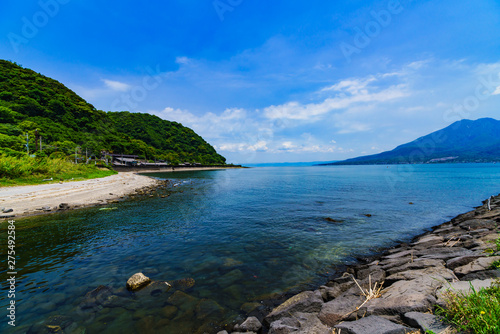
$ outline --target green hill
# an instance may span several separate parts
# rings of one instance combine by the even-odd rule
[[[14,156],[18,152],[26,152],[26,134],[29,134],[29,144],[31,151],[39,147],[39,138],[42,138],[43,155],[70,155],[78,147],[89,154],[100,155],[101,151],[120,154],[135,154],[148,159],[161,159],[176,163],[188,161],[206,164],[225,164],[225,158],[217,153],[214,148],[192,130],[177,123],[164,120],[149,114],[122,112],[105,112],[97,109],[59,82],[11,62],[0,59],[0,151]]]
[[[364,156],[337,162],[321,165],[355,165],[378,164],[424,163],[455,162],[496,162],[500,161],[500,121],[490,118],[484,118],[473,121],[471,120],[461,120],[443,129],[417,139],[409,143],[396,147],[394,150],[368,156]]]

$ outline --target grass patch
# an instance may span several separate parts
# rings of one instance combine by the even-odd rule
[[[116,171],[104,168],[99,168],[91,164],[75,164],[64,159],[37,158],[25,157],[15,157],[0,155],[0,186],[10,186],[38,184],[63,181],[74,179],[78,180],[98,178],[116,174]],[[43,181],[47,179],[52,179],[52,181]]]
[[[475,291],[472,287],[472,293],[468,295],[460,293],[449,292],[446,296],[446,308],[438,308],[437,313],[443,317],[449,322],[455,325],[461,330],[469,333],[488,334],[500,333],[500,284],[498,282],[490,287]]]

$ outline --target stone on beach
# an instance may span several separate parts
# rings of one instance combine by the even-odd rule
[[[361,315],[365,313],[369,315],[401,315],[405,313],[414,311],[419,312],[425,312],[436,303],[435,290],[444,283],[431,277],[424,276],[410,281],[397,281],[387,289],[380,298],[369,300],[357,313]]]
[[[274,309],[265,319],[270,323],[277,319],[289,316],[291,314],[298,312],[306,313],[319,312],[323,304],[323,300],[319,291],[306,291],[294,296],[290,298],[286,301]]]
[[[126,285],[129,290],[136,290],[150,283],[151,280],[142,273],[136,273],[128,279]]]
[[[235,329],[239,331],[250,332],[257,332],[262,328],[262,324],[261,323],[256,317],[252,316],[253,317],[248,317],[241,325],[237,325],[236,324]]]
[[[384,318],[376,316],[369,316],[353,322],[345,322],[334,327],[337,329],[341,329],[340,334],[395,334],[402,334],[410,332],[412,329],[392,322]]]
[[[287,317],[273,322],[270,326],[269,334],[328,334],[332,333],[332,329],[322,323],[319,319],[315,313],[303,313],[299,312],[299,313],[294,314],[293,318],[291,317]]]
[[[493,262],[498,261],[500,260],[500,256],[494,256],[490,257],[482,257],[475,260],[463,266],[458,267],[454,269],[454,272],[458,275],[463,276],[474,272],[481,271],[489,269]]]
[[[441,333],[450,327],[442,322],[442,319],[433,315],[428,313],[412,312],[407,312],[403,317],[406,323],[411,326],[420,329],[425,332]]]

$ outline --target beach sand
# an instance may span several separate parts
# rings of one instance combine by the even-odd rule
[[[118,174],[102,178],[79,181],[22,186],[6,187],[0,187],[0,208],[13,209],[12,212],[4,213],[0,212],[0,219],[12,218],[57,212],[60,208],[60,204],[65,203],[63,209],[70,209],[101,205],[114,201],[133,193],[137,190],[157,186],[158,180],[151,177],[137,174],[138,173],[156,173],[226,169],[225,167],[185,167],[177,168],[148,169],[134,168],[121,168]]]
[[[12,212],[0,214],[4,216],[14,215],[18,217],[51,212],[56,211],[61,203],[67,203],[69,208],[92,206],[102,204],[111,200],[115,200],[134,192],[136,190],[155,185],[158,180],[131,172],[121,172],[117,174],[102,178],[80,181],[22,186],[6,187],[0,188],[0,207],[13,210]]]

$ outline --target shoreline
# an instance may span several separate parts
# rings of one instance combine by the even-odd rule
[[[217,170],[241,167],[198,167],[184,166],[180,168],[155,169],[151,168],[144,169],[140,168],[119,168],[117,174],[106,177],[86,180],[43,184],[5,187],[0,188],[0,207],[5,208],[6,212],[0,211],[0,220],[23,218],[45,214],[51,214],[69,210],[100,206],[118,202],[134,194],[145,195],[162,186],[165,182],[143,174],[185,171]]]
[[[439,318],[429,313],[439,306],[444,307],[445,301],[444,296],[448,290],[468,292],[471,284],[477,289],[491,285],[494,280],[500,278],[500,270],[491,268],[493,261],[500,260],[500,251],[495,249],[495,241],[500,239],[500,194],[482,202],[483,204],[468,212],[460,214],[448,221],[433,227],[429,231],[416,236],[408,243],[401,243],[372,255],[357,258],[358,263],[345,266],[345,273],[341,276],[331,278],[323,285],[312,291],[303,291],[290,297],[273,308],[268,308],[250,313],[244,322],[217,333],[220,334],[236,333],[303,334],[312,333],[321,334],[342,333],[369,334],[375,328],[384,330],[376,333],[425,333],[426,329],[438,333],[458,333],[451,325],[442,323]],[[375,290],[380,287],[380,295],[369,299],[362,295],[361,288],[366,291],[371,289]]]

